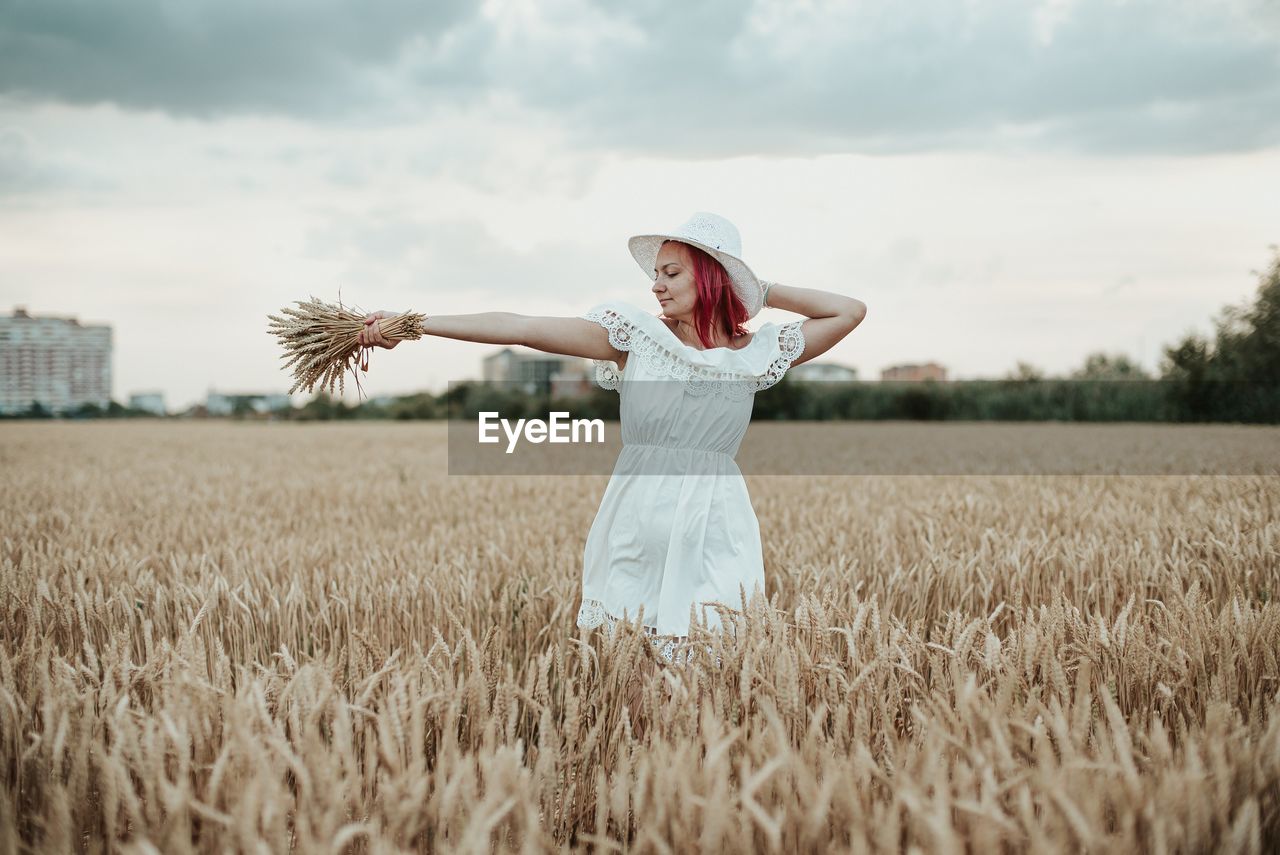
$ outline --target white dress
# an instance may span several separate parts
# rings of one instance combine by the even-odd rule
[[[607,328],[612,346],[629,353],[622,374],[613,361],[595,360],[597,384],[619,392],[622,448],[586,540],[577,626],[588,629],[604,624],[611,632],[619,618],[634,620],[643,605],[643,624],[668,660],[688,632],[694,613],[711,629],[720,628],[720,614],[708,602],[740,610],[756,591],[764,594],[764,574],[759,525],[735,457],[750,422],[755,392],[776,384],[804,350],[803,319],[783,324],[764,323],[744,348],[698,349],[681,341],[659,317],[624,301],[607,301],[579,316]]]

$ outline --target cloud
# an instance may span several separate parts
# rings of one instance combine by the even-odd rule
[[[583,242],[570,233],[561,239],[545,240],[523,250],[511,246],[502,235],[475,219],[427,219],[402,208],[383,205],[358,211],[328,212],[306,230],[302,250],[309,258],[345,265],[344,280],[401,296],[433,294],[465,295],[469,301],[518,305],[520,300],[545,300],[549,294],[566,303],[581,303],[599,296],[601,283],[616,279],[617,270],[625,268],[620,247]]]
[[[320,121],[407,122],[460,106],[562,126],[574,147],[693,158],[756,154],[893,153],[964,148],[1030,148],[1108,154],[1243,151],[1280,144],[1280,11],[1268,0],[1025,0],[805,2],[716,0],[688,5],[669,0],[562,0],[419,3],[414,1],[165,4],[155,0],[74,3],[69,0],[29,0],[0,6],[0,89],[29,98],[89,103],[103,100],[201,118],[243,113],[276,113]],[[353,180],[352,171],[338,167],[335,181]]]
[[[556,60],[561,45],[523,42],[510,56],[535,65],[539,86],[526,94],[549,110],[561,104],[580,135],[614,147],[639,151],[662,149],[693,157],[746,153],[814,154],[847,150],[880,153],[997,146],[1034,146],[1095,153],[1136,150],[1179,154],[1210,150],[1245,150],[1280,142],[1280,28],[1258,5],[1168,0],[1082,0],[1058,10],[1048,42],[1037,39],[1037,8],[1018,0],[990,0],[960,4],[943,0],[922,0],[908,5],[874,0],[857,3],[758,3],[748,17],[735,16],[736,4],[701,6],[703,17],[656,13],[653,4],[619,4],[614,11],[644,38],[618,38],[582,95],[577,75]],[[1243,134],[1222,130],[1223,121]]]
[[[476,82],[479,78],[464,66],[466,55],[449,55],[449,33],[466,21],[473,7],[462,0],[379,0],[368,2],[282,0],[269,3],[236,0],[202,3],[170,3],[159,0],[104,0],[88,3],[71,0],[12,0],[0,6],[0,77],[5,91],[31,99],[47,98],[78,104],[110,103],[201,118],[237,113],[279,114],[322,117],[361,115],[388,102],[400,83],[385,76],[405,52],[418,52],[421,71],[433,70],[443,81],[420,72],[418,83],[424,92],[437,83]]]
[[[43,194],[69,189],[80,191],[109,191],[115,186],[112,182],[76,164],[41,152],[26,133],[18,129],[0,127],[0,197],[9,203],[18,198],[37,197]]]

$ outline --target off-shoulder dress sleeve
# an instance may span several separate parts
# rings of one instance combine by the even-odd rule
[[[776,352],[760,381],[758,389],[767,388],[779,382],[793,363],[802,355],[806,345],[802,327],[803,318],[776,326],[776,335],[777,343]]]
[[[681,342],[659,318],[632,304],[615,300],[597,304],[579,316],[606,328],[611,346],[631,354],[627,362],[638,357],[649,372],[658,377],[682,380],[692,394],[720,393],[743,397],[775,385],[803,351],[805,344],[800,320],[784,324],[766,323],[754,334],[751,342],[741,349],[717,348],[702,350]],[[597,382],[602,388],[618,390],[622,376],[613,360],[593,360]]]

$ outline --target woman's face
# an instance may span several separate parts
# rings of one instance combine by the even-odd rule
[[[685,245],[678,241],[669,240],[663,243],[656,258],[656,277],[651,290],[659,301],[665,317],[675,319],[692,319],[696,301],[696,286]]]

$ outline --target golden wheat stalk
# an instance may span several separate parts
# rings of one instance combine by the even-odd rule
[[[374,348],[360,345],[359,338],[367,312],[357,308],[323,302],[313,295],[309,301],[295,301],[296,307],[284,307],[281,315],[269,315],[269,332],[275,335],[284,349],[285,369],[291,369],[295,381],[288,394],[300,389],[311,393],[317,385],[332,394],[336,386],[340,395],[344,390],[345,372],[349,369],[361,392],[357,368],[367,373],[369,355]],[[377,321],[382,337],[393,340],[418,340],[424,334],[423,323],[427,317],[419,313],[408,312]]]

